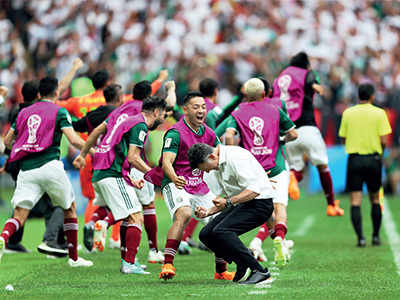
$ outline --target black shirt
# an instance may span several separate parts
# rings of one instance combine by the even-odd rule
[[[302,126],[316,126],[316,124],[314,114],[313,97],[315,92],[314,91],[312,87],[313,83],[319,83],[317,80],[316,76],[313,71],[308,71],[306,75],[305,84],[304,90],[305,94],[303,102],[302,112],[300,117],[294,122],[297,128],[301,127]]]
[[[116,107],[111,105],[101,105],[103,106],[99,106],[96,110],[90,112],[84,117],[78,120],[73,122],[73,127],[75,131],[80,132],[87,132],[89,133],[95,128],[105,121],[106,119],[109,115]]]

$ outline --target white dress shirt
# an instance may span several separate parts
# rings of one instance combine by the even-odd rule
[[[218,169],[215,173],[219,184],[227,196],[228,197],[232,197],[247,189],[260,194],[254,199],[262,199],[273,198],[275,197],[275,193],[267,175],[264,169],[250,152],[243,148],[236,146],[226,146],[220,144],[219,161]]]

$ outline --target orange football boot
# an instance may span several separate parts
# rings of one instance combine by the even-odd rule
[[[330,216],[343,216],[344,214],[344,210],[339,206],[340,202],[340,200],[336,200],[334,201],[335,205],[334,206],[332,205],[328,205],[327,210],[327,215]]]
[[[300,190],[298,184],[298,182],[295,175],[293,171],[290,171],[290,175],[289,190],[289,197],[294,200],[298,200],[300,196]]]
[[[158,278],[166,280],[171,279],[175,276],[175,268],[172,264],[168,263],[163,265],[161,271]]]
[[[231,272],[225,271],[222,273],[218,273],[216,272],[214,276],[214,280],[233,280],[234,276],[235,276],[235,272]]]

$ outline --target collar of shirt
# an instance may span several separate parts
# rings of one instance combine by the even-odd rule
[[[219,155],[218,168],[219,168],[224,165],[225,165],[227,160],[226,153],[226,148],[225,146],[220,144],[219,147]]]

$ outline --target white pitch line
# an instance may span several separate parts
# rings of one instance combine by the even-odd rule
[[[394,260],[395,265],[396,263],[397,271],[398,275],[400,276],[400,237],[396,229],[396,226],[391,213],[388,203],[387,199],[384,204],[384,212],[383,217],[384,227],[386,234],[388,238],[390,247],[393,254]]]
[[[298,228],[293,234],[293,236],[305,236],[308,232],[309,230],[312,226],[315,220],[315,217],[312,215],[308,215],[310,216],[307,216]]]

